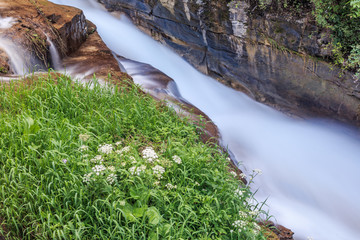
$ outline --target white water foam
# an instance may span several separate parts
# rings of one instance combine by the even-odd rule
[[[255,179],[255,188],[259,188],[258,199],[269,197],[267,203],[270,208],[270,213],[276,217],[279,222],[284,224],[295,232],[294,239],[304,239],[308,236],[312,236],[314,240],[351,240],[359,239],[360,233],[360,192],[358,188],[360,181],[360,139],[351,136],[340,126],[319,121],[297,121],[286,117],[280,113],[254,101],[243,94],[227,87],[208,77],[201,74],[173,52],[153,40],[138,30],[125,18],[117,19],[97,6],[95,1],[80,0],[76,1],[64,0],[53,0],[52,2],[74,6],[80,8],[84,11],[87,18],[95,23],[100,34],[107,45],[116,53],[130,59],[151,64],[175,80],[183,97],[203,111],[217,124],[222,135],[222,142],[244,165],[248,172],[255,168],[263,169],[263,174]]]
[[[4,18],[0,17],[0,29],[7,29],[11,27],[16,21],[16,19],[11,17],[6,17]]]
[[[48,43],[49,43],[49,47],[51,58],[52,63],[54,70],[61,70],[63,68],[61,59],[58,51],[56,47],[49,37],[47,36],[46,35],[47,39]]]
[[[30,68],[26,62],[26,58],[24,52],[16,46],[14,44],[11,40],[3,38],[0,37],[0,49],[1,49],[6,52],[10,60],[10,64],[11,68],[15,73],[15,74],[22,75],[26,73],[27,73]]]

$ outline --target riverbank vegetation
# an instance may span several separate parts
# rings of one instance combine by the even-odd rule
[[[242,184],[237,173],[229,170],[227,155],[216,145],[203,143],[199,136],[199,127],[185,119],[180,119],[172,109],[142,93],[137,86],[131,84],[106,86],[95,80],[88,84],[81,85],[62,75],[50,74],[46,77],[16,81],[0,85],[0,210],[1,234],[10,239],[264,239],[264,229],[258,223],[260,206],[254,199],[248,185]],[[252,176],[246,177],[250,182],[261,170],[254,170]]]
[[[250,0],[252,9],[265,12],[277,12],[280,14],[285,12],[304,17],[305,16],[313,18],[320,27],[330,29],[332,33],[332,41],[329,45],[329,48],[332,49],[332,61],[337,65],[347,70],[353,71],[358,80],[360,77],[360,0],[341,0],[337,1],[329,0]]]

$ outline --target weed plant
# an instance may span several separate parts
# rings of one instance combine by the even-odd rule
[[[264,239],[263,230],[256,222],[261,212],[248,187],[239,182],[237,174],[229,171],[226,156],[217,146],[201,143],[197,126],[184,119],[180,119],[173,110],[145,95],[135,86],[102,86],[94,80],[91,84],[82,85],[74,82],[68,77],[51,75],[31,81],[31,85],[19,81],[0,85],[0,218],[7,231],[1,230],[8,239],[232,239]]]

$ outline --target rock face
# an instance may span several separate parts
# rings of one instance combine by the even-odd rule
[[[248,1],[242,0],[236,0],[231,2],[224,0],[118,0],[100,0],[111,11],[120,11],[126,13],[143,31],[172,48],[203,73],[211,75],[220,81],[236,89],[244,91],[249,95],[258,100],[282,109],[299,115],[318,116],[326,116],[360,126],[360,88],[354,81],[352,74],[342,71],[318,58],[328,58],[331,54],[331,50],[327,45],[329,41],[329,32],[319,28],[305,18],[295,18],[288,16],[278,16],[274,14],[261,15],[256,13]]]

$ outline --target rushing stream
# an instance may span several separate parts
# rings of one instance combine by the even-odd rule
[[[245,170],[245,173],[250,174],[252,169],[259,168],[263,170],[263,174],[255,179],[254,189],[260,188],[256,196],[259,201],[266,199],[271,213],[279,222],[292,229],[295,233],[295,239],[306,239],[309,235],[314,239],[328,240],[335,239],[353,240],[360,239],[360,141],[350,130],[321,120],[312,120],[302,121],[290,119],[280,113],[254,101],[243,94],[235,91],[200,73],[173,52],[152,39],[138,30],[124,17],[119,18],[114,17],[104,10],[97,2],[90,0],[52,0],[56,3],[75,6],[83,10],[87,18],[97,25],[98,31],[108,47],[118,54],[133,60],[150,64],[174,79],[183,98],[195,105],[209,116],[219,128],[222,136],[222,142],[242,164],[240,168]]]

